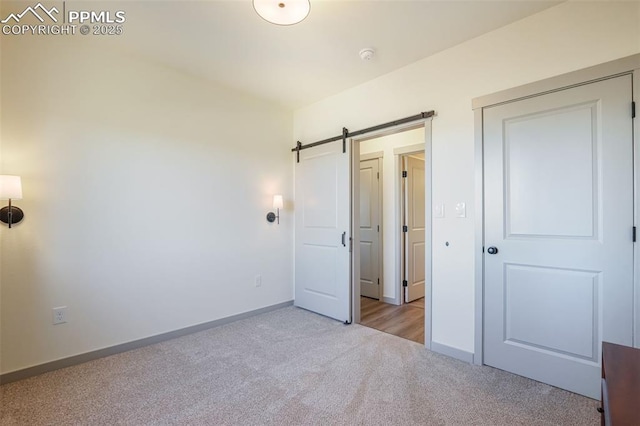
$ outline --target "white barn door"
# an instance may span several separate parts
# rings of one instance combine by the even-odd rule
[[[631,346],[633,323],[633,149],[631,107],[632,81],[627,75],[484,109],[485,236],[484,359],[486,364],[594,398],[600,399],[600,365],[602,340]]]
[[[300,159],[295,168],[295,305],[308,310],[342,321],[351,321],[350,284],[350,180],[349,176],[350,152],[349,143],[344,153],[342,140],[305,149],[299,151]]]

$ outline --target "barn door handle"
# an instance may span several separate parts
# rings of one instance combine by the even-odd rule
[[[346,247],[346,232],[343,232],[341,239],[342,245]]]
[[[487,252],[492,255],[493,255],[498,253],[498,249],[497,248],[492,246],[487,249]]]

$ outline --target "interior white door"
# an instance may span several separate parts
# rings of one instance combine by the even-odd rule
[[[425,169],[425,160],[414,156],[405,156],[405,164],[406,175],[405,182],[405,222],[406,226],[405,239],[405,280],[407,281],[405,289],[405,302],[410,302],[425,297]]]
[[[601,341],[607,341],[627,345],[632,345],[633,287],[633,165],[631,103],[631,76],[623,76],[485,109],[483,113],[485,198],[484,359],[486,364],[594,398],[600,398],[600,377]]]
[[[302,308],[342,321],[351,321],[350,296],[350,192],[349,167],[350,146],[344,154],[342,140],[300,150],[300,160],[295,169],[295,305]]]
[[[360,161],[360,283],[361,295],[367,297],[375,299],[380,299],[380,201],[380,185],[379,158]]]

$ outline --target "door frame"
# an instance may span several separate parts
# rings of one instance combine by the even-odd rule
[[[382,206],[383,186],[383,164],[384,152],[381,151],[374,152],[360,155],[360,162],[377,159],[378,163],[379,176],[378,181],[378,217],[380,230],[378,233],[378,273],[380,282],[378,288],[378,300],[382,301],[383,297],[384,279],[383,252],[383,210]]]
[[[359,178],[360,142],[418,128],[424,128],[424,144],[414,145],[405,148],[412,148],[415,152],[418,145],[425,155],[425,266],[425,347],[431,351],[432,345],[432,186],[432,117],[424,119],[391,127],[378,131],[367,133],[354,138],[350,138],[348,142],[351,146],[351,224],[353,243],[352,257],[351,280],[352,317],[354,322],[359,323],[361,319],[360,310],[360,266],[359,204],[354,201],[359,199]],[[394,240],[396,257],[395,261],[397,270],[401,267],[400,259],[401,229],[397,227]],[[397,170],[387,171],[395,174],[395,186],[396,190],[401,183],[399,156],[394,150],[394,163]],[[400,208],[399,194],[397,190],[393,200],[397,210]],[[396,292],[397,297],[401,296]]]
[[[640,96],[640,53],[613,61],[521,86],[473,99],[472,106],[474,113],[475,182],[475,228],[474,245],[475,319],[473,364],[483,365],[484,297],[484,187],[483,108],[533,97],[624,75],[632,75],[636,83],[633,87],[633,99],[637,104]],[[633,121],[633,129],[634,207],[633,218],[635,227],[640,223],[640,215],[638,207],[640,192],[640,174],[637,169],[640,164],[640,114],[639,111]],[[634,282],[633,335],[633,346],[640,348],[640,278],[637,273],[640,262],[640,251],[634,246],[633,278]]]

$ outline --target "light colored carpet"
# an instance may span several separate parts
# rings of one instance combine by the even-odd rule
[[[290,307],[202,332],[21,381],[0,386],[0,424],[9,425],[293,425],[597,425],[599,420],[596,401],[488,367],[478,367],[429,352],[422,345],[358,325],[345,325],[297,308]]]

